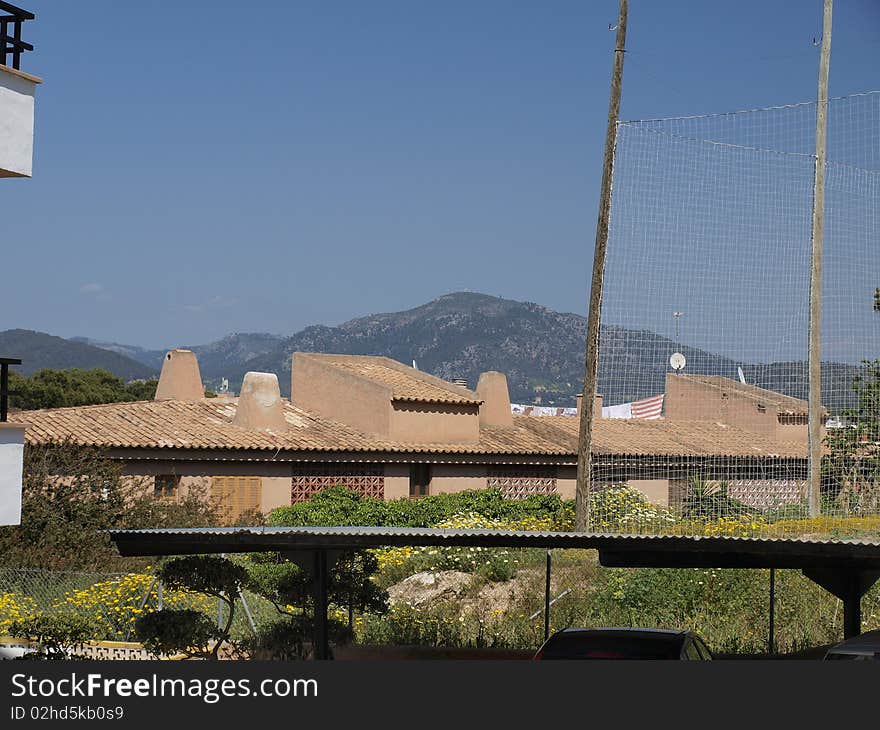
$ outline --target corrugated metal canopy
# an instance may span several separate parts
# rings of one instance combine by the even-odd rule
[[[814,568],[819,567],[880,570],[880,542],[871,541],[819,540],[653,535],[631,535],[564,532],[542,532],[375,527],[258,527],[193,528],[110,531],[111,536],[123,556],[145,556],[208,553],[233,553],[271,551],[338,550],[362,548],[413,546],[462,546],[553,549],[598,549],[600,562],[605,566],[647,567]]]

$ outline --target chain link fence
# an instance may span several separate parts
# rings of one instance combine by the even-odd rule
[[[219,625],[225,621],[225,610],[220,601],[195,593],[169,589],[150,573],[76,572],[0,567],[0,636],[7,635],[14,621],[38,614],[69,613],[88,619],[95,628],[95,641],[136,641],[134,626],[137,618],[147,612],[163,609],[195,609],[216,617]],[[233,636],[240,639],[255,633],[261,624],[277,616],[274,606],[266,600],[248,591],[243,591],[238,597],[233,625]]]
[[[594,432],[614,435],[614,443],[594,454],[593,486],[612,493],[595,497],[591,525],[600,531],[700,533],[781,537],[802,534],[880,535],[880,227],[880,91],[829,99],[821,321],[822,444],[821,516],[811,514],[808,497],[808,354],[811,230],[814,189],[816,102],[710,115],[620,122],[617,131],[608,253],[602,302],[598,383],[604,420]],[[640,494],[649,496],[645,508],[620,511],[620,504]]]

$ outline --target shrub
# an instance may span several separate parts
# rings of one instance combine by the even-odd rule
[[[309,571],[277,554],[252,554],[246,564],[250,576],[251,590],[269,600],[283,617],[260,629],[256,637],[245,642],[244,647],[257,656],[272,659],[303,658],[310,643],[314,624],[314,604],[312,592],[312,575]],[[372,580],[379,567],[378,559],[371,551],[351,551],[341,555],[329,569],[327,603],[362,613],[382,614],[388,610],[388,593]],[[346,623],[340,622],[331,609],[328,628],[331,643],[349,641],[351,636]]]
[[[374,551],[382,571],[381,582],[385,585],[389,585],[415,572],[426,571],[457,570],[465,572],[476,572],[489,581],[506,581],[514,576],[520,564],[520,551],[500,548],[468,547],[446,547],[426,546],[379,549]],[[527,517],[517,520],[492,519],[477,513],[464,513],[436,524],[436,528],[462,529],[529,530],[538,531],[551,529],[553,522],[548,518]]]
[[[471,513],[497,520],[547,519],[554,528],[568,521],[573,508],[557,495],[534,495],[522,500],[506,500],[499,489],[474,490],[434,495],[418,499],[405,498],[387,501],[377,498],[365,497],[342,486],[336,486],[322,491],[308,501],[278,508],[269,515],[269,524],[294,526],[317,525],[351,525],[417,527],[430,527],[458,515]]]
[[[590,507],[591,527],[594,531],[621,532],[665,531],[676,523],[676,518],[669,510],[650,504],[639,490],[625,486],[605,488],[590,495]]]
[[[28,653],[22,658],[35,659],[58,660],[82,658],[78,653],[93,634],[94,628],[91,622],[80,616],[68,614],[53,614],[39,613],[29,617],[13,621],[9,628],[10,635],[16,638],[23,639],[36,645],[35,651]]]
[[[101,455],[97,450],[64,444],[53,446],[29,446],[25,449],[21,525],[0,528],[0,559],[4,565],[57,570],[83,570],[104,568],[118,558],[106,531],[117,523],[125,508],[122,490],[122,467]]]
[[[685,519],[700,520],[712,520],[723,517],[737,517],[754,513],[754,509],[728,495],[728,484],[724,482],[707,482],[696,478],[690,480],[682,507],[682,515]]]
[[[285,661],[306,659],[311,652],[312,638],[312,624],[303,617],[302,619],[280,618],[260,626],[257,635],[243,643],[242,648],[246,650],[252,658],[264,660]],[[354,638],[346,624],[331,615],[328,619],[328,634],[330,643],[338,645],[349,642]]]
[[[8,592],[0,594],[0,635],[7,634],[12,624],[16,621],[32,617],[36,612],[36,604],[34,600],[28,596],[23,596],[13,593]]]
[[[182,654],[191,657],[216,658],[219,647],[224,637],[205,613],[192,609],[172,609],[142,614],[135,620],[135,633],[142,645],[155,656]]]
[[[152,646],[164,653],[168,649],[206,658],[217,659],[222,645],[229,641],[235,614],[236,599],[243,587],[249,585],[249,576],[245,567],[225,558],[214,556],[189,556],[170,560],[158,571],[158,577],[172,589],[196,592],[219,599],[226,607],[226,623],[215,630],[213,621],[204,613],[191,609],[161,611],[142,615],[135,623],[135,629],[139,638],[148,648]],[[208,649],[208,643],[213,640],[213,645]]]
[[[131,635],[137,618],[144,613],[155,611],[158,603],[158,587],[153,576],[148,574],[132,574],[96,583],[84,589],[76,590],[66,593],[64,602],[56,608],[75,611],[92,619],[98,636],[109,639],[125,640]],[[205,611],[210,611],[210,598],[192,592],[170,588],[163,591],[163,604],[168,609],[193,608]]]

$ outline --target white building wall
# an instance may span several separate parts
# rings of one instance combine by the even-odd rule
[[[34,93],[38,79],[0,65],[0,177],[30,177],[32,173],[34,126]]]
[[[25,428],[17,424],[1,423],[0,428],[0,526],[20,525],[21,517],[22,482],[23,470],[23,449]]]

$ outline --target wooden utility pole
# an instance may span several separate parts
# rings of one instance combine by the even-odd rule
[[[590,529],[591,454],[592,431],[597,385],[600,311],[609,226],[614,153],[620,104],[625,48],[628,4],[627,0],[620,0],[613,65],[598,218],[597,224],[587,326],[585,372],[581,404],[576,495],[575,530],[586,531]]]
[[[820,501],[823,413],[821,398],[821,339],[820,335],[824,206],[828,86],[831,44],[833,0],[824,0],[823,26],[818,81],[815,146],[813,207],[812,216],[810,289],[809,344],[809,505],[810,516],[815,517],[821,513]]]

